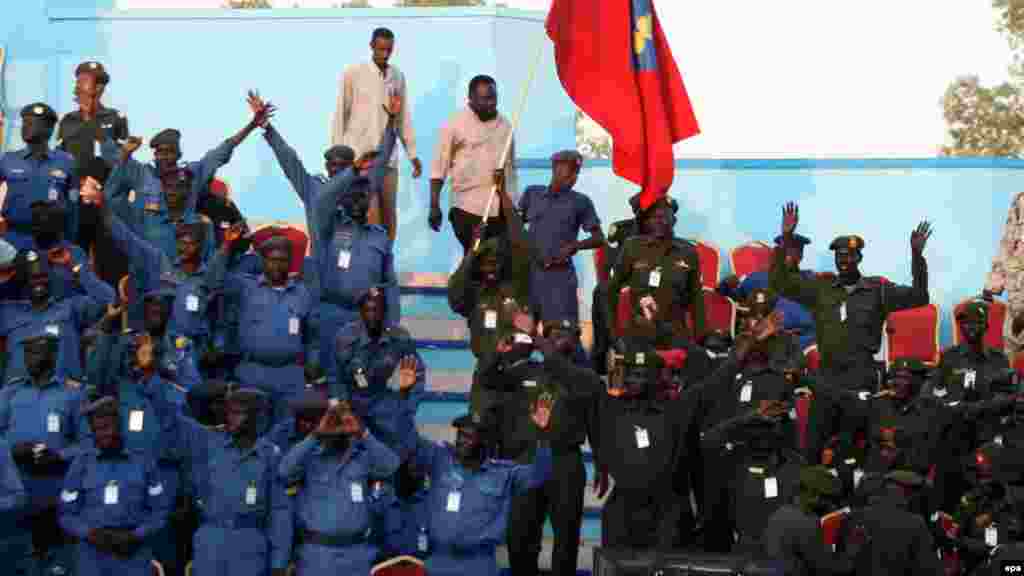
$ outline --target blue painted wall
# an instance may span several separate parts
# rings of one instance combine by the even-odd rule
[[[276,125],[315,172],[320,166],[341,70],[347,63],[366,60],[371,28],[386,24],[399,35],[394,62],[408,75],[421,158],[429,163],[436,131],[447,117],[464,104],[468,79],[486,72],[498,78],[503,113],[511,115],[519,99],[519,90],[540,41],[543,57],[518,137],[521,184],[545,183],[549,176],[547,158],[552,151],[574,146],[574,110],[555,76],[550,46],[543,34],[543,14],[501,9],[457,9],[209,11],[111,11],[113,0],[19,0],[4,2],[0,36],[10,52],[3,99],[11,122],[8,138],[17,135],[16,109],[27,102],[44,99],[62,114],[71,110],[72,68],[90,57],[105,61],[113,75],[106,102],[129,113],[133,133],[146,137],[167,126],[183,130],[185,156],[193,160],[243,125],[248,117],[243,94],[252,86],[281,107]],[[920,218],[933,219],[937,230],[928,250],[933,298],[947,312],[956,301],[981,289],[1013,193],[1024,190],[1024,162],[972,160],[679,161],[673,193],[682,203],[678,234],[711,240],[723,250],[723,274],[728,273],[728,248],[752,239],[770,240],[777,232],[781,204],[790,199],[801,202],[802,230],[815,241],[806,254],[809,266],[832,269],[828,243],[836,234],[854,232],[866,236],[865,271],[908,283],[909,233]],[[265,144],[257,135],[241,147],[221,175],[229,181],[243,210],[254,220],[299,220],[303,212]],[[401,271],[448,272],[462,254],[447,228],[441,235],[426,231],[427,179],[413,180],[404,164],[400,183],[398,264]],[[607,163],[590,162],[577,188],[591,195],[605,224],[629,215],[625,200],[636,188],[614,177]],[[590,257],[578,257],[586,319],[593,276]],[[949,342],[950,329],[945,322],[943,341]]]

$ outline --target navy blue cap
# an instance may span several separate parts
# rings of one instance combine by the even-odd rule
[[[150,141],[150,147],[155,148],[161,145],[169,144],[180,147],[181,132],[175,129],[165,129],[154,136]]]
[[[793,234],[793,241],[801,247],[805,246],[811,243],[811,240],[808,238],[799,234]],[[777,245],[781,245],[784,238],[780,235],[775,237],[774,242]]]

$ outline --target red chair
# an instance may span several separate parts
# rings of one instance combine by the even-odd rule
[[[816,373],[820,367],[820,354],[817,345],[813,344],[804,349],[803,353],[805,359],[806,371],[809,373]]]
[[[730,255],[730,261],[733,274],[742,278],[754,272],[771,269],[774,253],[773,247],[765,243],[758,241],[749,243],[739,246],[731,250]]]
[[[714,331],[720,331],[728,333],[735,339],[736,304],[733,300],[720,294],[713,288],[705,286],[703,292],[705,319],[705,334]],[[692,316],[688,316],[688,325],[692,328]]]
[[[940,308],[933,303],[926,306],[904,310],[890,314],[886,321],[884,330],[886,355],[886,365],[889,366],[893,360],[900,357],[915,358],[930,366],[937,365],[940,355],[939,337],[940,333]]]
[[[292,260],[289,272],[293,276],[301,273],[303,265],[303,260],[307,253],[309,245],[309,238],[306,232],[294,226],[283,223],[279,223],[258,227],[252,234],[252,245],[257,248],[264,242],[279,235],[284,236],[292,242]]]
[[[602,245],[593,251],[593,261],[599,285],[606,285],[609,279],[607,264],[607,247]]]
[[[844,508],[832,512],[822,517],[820,521],[824,543],[834,551],[838,542],[840,530],[846,517],[850,513],[850,508]]]
[[[417,558],[410,556],[400,556],[377,564],[371,569],[370,576],[425,576],[426,574],[424,563]]]
[[[631,291],[630,287],[625,287],[620,290],[617,305],[614,332],[617,337],[621,337],[627,327],[632,323],[633,305]]]
[[[988,323],[984,339],[985,346],[1002,350],[1004,346],[1003,337],[1004,324],[1008,310],[1007,306],[1003,301],[994,300],[989,306]],[[957,316],[973,299],[967,299],[956,305],[953,310],[953,342],[954,346],[960,343],[961,337],[959,325],[956,320]]]
[[[719,281],[720,265],[721,259],[720,252],[717,246],[706,241],[698,240],[695,243],[700,263],[700,269],[702,286],[706,288],[716,289]]]

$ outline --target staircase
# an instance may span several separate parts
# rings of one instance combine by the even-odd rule
[[[469,334],[465,320],[450,310],[447,300],[447,274],[401,274],[401,291],[402,325],[410,332],[427,367],[426,380],[427,396],[418,408],[417,421],[421,435],[436,441],[454,442],[454,431],[450,425],[451,420],[467,411],[468,399],[475,359],[469,347]],[[589,446],[584,446],[584,455],[588,484],[585,493],[585,506],[578,568],[589,572],[592,568],[593,548],[600,545],[600,511],[603,503],[594,496],[592,488],[594,470]],[[550,525],[546,525],[544,542],[540,560],[541,569],[549,570],[553,536]],[[498,552],[499,567],[508,568],[507,550],[502,546]]]

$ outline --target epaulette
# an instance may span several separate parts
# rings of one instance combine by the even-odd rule
[[[182,350],[186,349],[189,343],[189,339],[184,336],[178,336],[175,341],[175,348],[178,350]]]
[[[78,380],[68,377],[64,377],[64,383],[65,389],[75,391],[82,389],[82,381]]]
[[[297,496],[302,486],[302,482],[295,482],[288,485],[286,489],[286,495],[289,497],[293,497]]]

